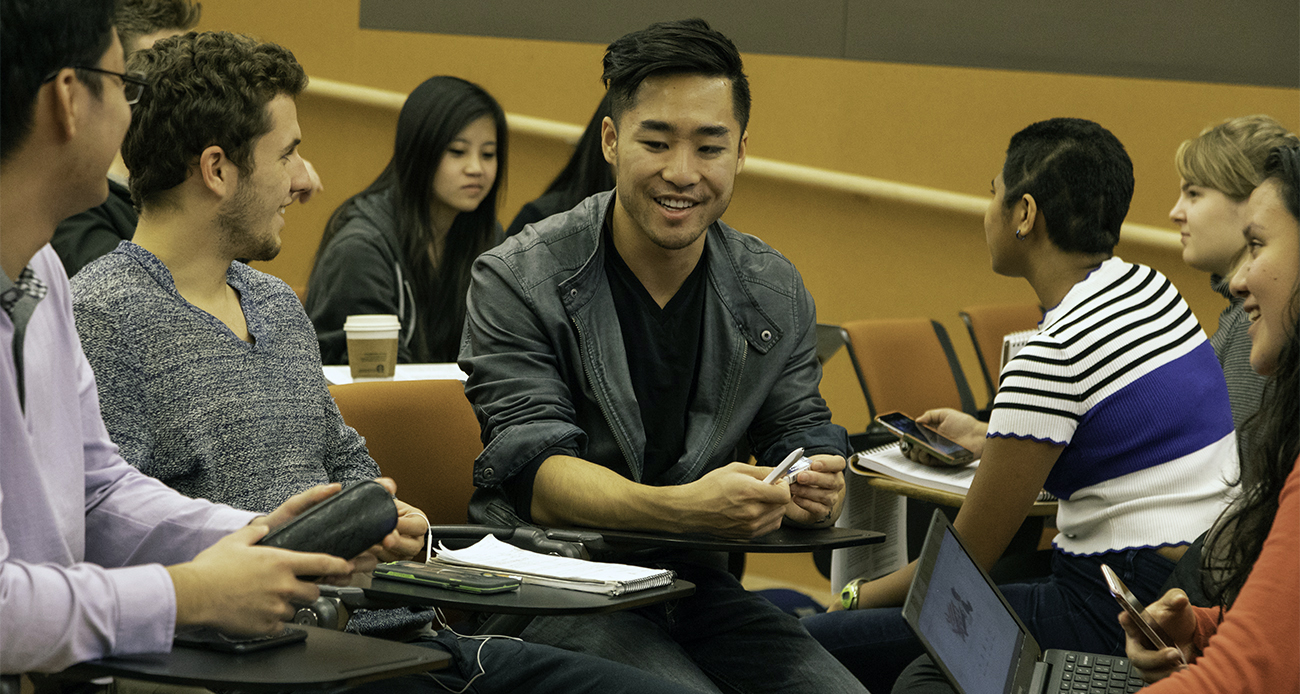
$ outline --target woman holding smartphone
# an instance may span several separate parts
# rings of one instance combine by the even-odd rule
[[[410,94],[399,115],[394,155],[384,170],[369,187],[345,201],[328,220],[309,282],[306,309],[317,331],[323,364],[346,364],[347,350],[343,324],[350,314],[395,314],[400,322],[398,362],[455,362],[465,313],[470,270],[474,258],[504,238],[496,214],[499,192],[504,186],[507,157],[507,133],[504,113],[494,98],[479,86],[456,77],[438,76],[425,81]]]
[[[1266,162],[1265,179],[1249,197],[1245,235],[1247,255],[1231,280],[1231,289],[1250,318],[1250,365],[1259,373],[1269,377],[1259,412],[1246,427],[1258,480],[1245,488],[1209,536],[1203,575],[1225,577],[1207,590],[1214,607],[1191,607],[1181,590],[1172,590],[1146,609],[1183,651],[1191,667],[1182,668],[1182,659],[1173,648],[1151,651],[1131,619],[1120,617],[1127,636],[1127,653],[1147,681],[1160,681],[1143,692],[1233,693],[1262,692],[1294,692],[1300,690],[1300,664],[1295,647],[1300,636],[1300,583],[1296,560],[1300,553],[1300,474],[1295,466],[1300,452],[1300,247],[1300,146],[1277,149]]]
[[[1159,272],[1112,256],[1133,190],[1132,165],[1120,141],[1098,124],[1078,119],[1054,119],[1030,125],[1011,139],[1005,163],[995,179],[984,229],[995,273],[1026,278],[1047,310],[1038,333],[1004,368],[988,425],[955,410],[933,410],[917,419],[981,457],[980,467],[954,524],[986,570],[999,558],[1043,487],[1060,499],[1051,574],[1044,582],[1002,585],[1003,594],[1043,647],[1119,654],[1124,640],[1099,566],[1109,564],[1142,602],[1152,601],[1185,547],[1212,523],[1226,504],[1227,482],[1237,469],[1236,442],[1222,372],[1207,338],[1177,291]],[[899,614],[915,570],[914,564],[877,580],[850,584],[846,610],[804,619],[810,632],[875,691],[888,691],[899,671],[924,651]]]

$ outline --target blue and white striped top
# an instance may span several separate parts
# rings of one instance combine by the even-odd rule
[[[1071,289],[1060,304],[1046,312],[1038,333],[1003,369],[987,435],[1053,442],[1066,446],[1045,483],[1045,488],[1061,499],[1055,545],[1069,554],[1092,554],[1141,547],[1155,547],[1189,543],[1210,526],[1229,500],[1229,482],[1237,475],[1238,463],[1232,416],[1222,369],[1199,323],[1174,286],[1157,270],[1111,258]]]

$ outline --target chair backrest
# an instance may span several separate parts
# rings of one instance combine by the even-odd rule
[[[866,399],[871,417],[893,411],[902,411],[914,417],[936,407],[949,407],[970,413],[975,411],[974,400],[947,333],[940,323],[926,319],[884,319],[851,321],[842,325],[846,344]]]
[[[472,473],[474,460],[482,451],[479,424],[465,395],[463,383],[457,380],[421,380],[368,382],[329,386],[345,422],[365,437],[367,447],[384,475],[396,479],[399,498],[421,509],[433,525],[463,524],[467,522],[468,501],[473,491]]]
[[[837,325],[819,323],[815,325],[816,334],[816,358],[820,364],[824,364],[844,346],[844,340],[841,328]]]
[[[984,305],[968,307],[959,312],[973,343],[991,403],[996,392],[998,379],[993,377],[999,374],[1003,337],[1011,333],[1035,328],[1044,315],[1036,303],[1016,304]]]

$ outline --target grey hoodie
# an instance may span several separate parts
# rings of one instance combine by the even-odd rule
[[[347,316],[357,314],[393,314],[398,316],[400,325],[398,361],[404,363],[413,361],[410,343],[414,332],[417,310],[410,280],[411,274],[405,262],[397,235],[391,191],[382,191],[357,199],[345,218],[342,227],[324,251],[311,275],[305,308],[317,332],[323,364],[347,364],[347,349],[343,326]]]

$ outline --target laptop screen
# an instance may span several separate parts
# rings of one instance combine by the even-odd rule
[[[1022,646],[1022,632],[1020,626],[946,524],[915,626],[966,694],[1002,694],[1006,691]]]

